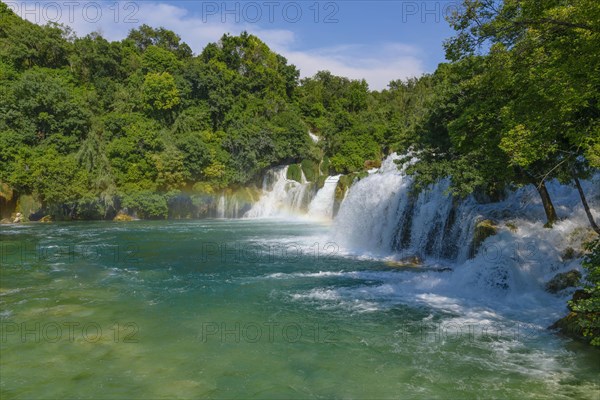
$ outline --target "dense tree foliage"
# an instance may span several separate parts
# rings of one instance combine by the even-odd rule
[[[4,4],[0,4],[0,181],[20,194],[32,194],[56,217],[77,218],[101,218],[117,206],[135,209],[141,217],[158,218],[166,216],[168,196],[181,191],[214,192],[230,186],[251,184],[267,167],[321,156],[307,134],[308,128],[295,99],[299,74],[296,68],[254,36],[244,33],[238,37],[226,35],[217,43],[210,44],[196,57],[174,32],[144,25],[133,31],[121,42],[109,42],[96,33],[77,38],[66,27],[55,25],[39,26],[18,18]]]
[[[464,0],[463,8],[449,20],[458,34],[446,42],[447,57],[455,62],[439,68],[435,73],[440,83],[434,90],[441,98],[435,99],[424,121],[424,130],[417,140],[423,152],[423,162],[415,168],[425,183],[444,175],[452,175],[454,192],[465,194],[481,188],[489,192],[500,191],[508,185],[534,184],[541,196],[550,226],[558,217],[545,186],[546,180],[554,178],[578,184],[578,179],[587,176],[592,168],[599,168],[600,139],[600,3],[589,0],[555,1],[523,0]],[[591,225],[600,232],[588,212]]]
[[[588,250],[590,251],[583,262],[583,266],[587,273],[582,296],[581,294],[578,299],[574,297],[570,304],[576,316],[576,321],[584,336],[589,340],[592,345],[600,347],[600,238],[588,244]]]
[[[173,31],[141,25],[120,42],[109,42],[97,33],[79,38],[59,25],[38,26],[22,20],[0,3],[0,182],[21,194],[33,194],[46,206],[68,217],[102,218],[119,207],[129,207],[150,218],[166,217],[168,201],[182,191],[210,194],[232,187],[258,183],[265,169],[277,164],[294,164],[290,171],[319,183],[318,174],[353,174],[376,166],[392,151],[418,153],[420,161],[412,167],[420,189],[442,177],[450,176],[454,195],[482,194],[491,199],[500,198],[508,187],[533,183],[543,201],[550,226],[558,217],[544,183],[553,177],[576,185],[600,165],[600,5],[592,0],[548,1],[534,0],[464,0],[461,8],[449,19],[457,34],[446,42],[448,63],[441,64],[433,74],[391,82],[384,91],[371,91],[364,80],[351,80],[323,71],[299,81],[299,71],[252,34],[224,35],[219,42],[208,44],[198,56]],[[321,138],[316,145],[309,139],[309,130]]]

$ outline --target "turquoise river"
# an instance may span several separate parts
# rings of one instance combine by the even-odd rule
[[[599,399],[600,352],[554,334],[526,312],[480,305],[472,298],[447,290],[439,293],[434,284],[452,272],[431,266],[417,268],[392,266],[376,259],[347,255],[328,237],[329,226],[299,220],[240,220],[170,221],[98,222],[35,224],[1,227],[0,308],[0,399],[87,399],[232,398],[458,399],[481,398],[516,399]]]

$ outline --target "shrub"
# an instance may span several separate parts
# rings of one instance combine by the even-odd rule
[[[286,178],[289,180],[293,180],[299,182],[301,182],[302,178],[302,172],[301,168],[299,164],[293,164],[288,167],[287,172]]]
[[[316,183],[317,189],[322,189],[328,176],[324,175],[320,175],[317,179]]]
[[[319,175],[319,167],[314,161],[306,159],[301,162],[302,171],[304,172],[305,177],[307,181],[311,182],[315,182],[317,178]]]
[[[168,207],[166,198],[162,194],[147,192],[141,192],[134,194],[125,196],[122,203],[124,207],[126,207],[136,212],[139,218],[144,219],[165,219],[168,215]]]
[[[585,258],[582,265],[586,272],[584,288],[585,295],[578,299],[570,301],[570,306],[576,314],[577,323],[582,329],[584,337],[590,340],[590,343],[595,346],[600,346],[600,237],[585,245],[590,252]]]
[[[320,166],[320,170],[323,175],[330,175],[330,161],[328,157],[326,156],[324,156]]]

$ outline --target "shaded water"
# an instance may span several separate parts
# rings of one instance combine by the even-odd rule
[[[549,333],[537,314],[548,311],[533,301],[530,315],[479,303],[462,294],[438,288],[451,273],[429,268],[391,268],[379,261],[346,256],[329,238],[328,227],[300,221],[262,220],[192,221],[184,222],[86,223],[0,227],[2,249],[0,275],[0,398],[306,398],[593,398],[598,395],[599,352]]]

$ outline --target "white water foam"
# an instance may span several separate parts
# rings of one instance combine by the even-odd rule
[[[335,195],[335,191],[341,175],[327,177],[322,188],[317,193],[311,202],[308,209],[308,216],[312,218],[329,220],[333,218]]]
[[[287,174],[288,166],[283,166],[268,171],[263,180],[263,194],[258,202],[254,204],[250,210],[243,216],[246,218],[262,218],[283,217],[300,213],[304,211],[310,194],[308,189],[311,184],[307,182],[303,173],[301,183],[287,179]]]

